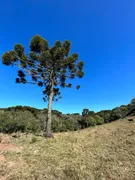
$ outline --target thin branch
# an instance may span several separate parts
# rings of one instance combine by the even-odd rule
[[[20,64],[14,63],[14,64],[20,68],[24,69],[28,74],[28,75],[32,75],[36,77],[37,78],[39,78],[43,80],[44,82],[45,79],[43,77],[39,76],[34,72],[32,72],[28,69],[21,66]],[[33,74],[34,73],[36,74]]]
[[[29,82],[27,81],[28,84],[39,84],[35,82]]]

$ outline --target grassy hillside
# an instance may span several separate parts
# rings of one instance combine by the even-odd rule
[[[127,118],[122,120],[116,121],[111,123],[82,130],[74,132],[58,133],[54,135],[55,139],[46,139],[29,134],[27,138],[22,134],[20,138],[12,138],[6,135],[1,135],[1,142],[4,144],[0,144],[1,161],[0,162],[0,179],[18,180],[43,180],[47,179],[52,180],[58,179],[59,180],[115,180],[135,180],[135,122],[128,122]],[[135,121],[135,117],[133,117],[134,121]]]

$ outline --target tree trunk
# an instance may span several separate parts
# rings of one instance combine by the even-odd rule
[[[46,137],[49,138],[53,138],[52,131],[51,130],[52,116],[52,102],[54,93],[53,92],[53,85],[50,90],[49,100],[48,101],[48,111],[47,115],[46,128]]]

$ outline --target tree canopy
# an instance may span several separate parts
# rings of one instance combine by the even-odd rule
[[[81,61],[77,63],[76,62],[78,59],[78,54],[76,53],[71,54],[70,56],[68,55],[70,51],[71,47],[71,42],[67,40],[62,43],[63,42],[57,41],[55,42],[54,46],[50,47],[49,46],[48,41],[44,39],[41,36],[37,35],[32,38],[32,39],[30,43],[30,53],[28,54],[25,53],[25,49],[21,44],[17,44],[14,46],[14,50],[8,51],[10,52],[5,52],[2,57],[3,63],[4,64],[8,66],[10,65],[13,66],[17,66],[24,70],[18,70],[18,76],[16,79],[16,83],[21,83],[25,84],[27,83],[36,84],[39,86],[44,86],[45,88],[43,92],[45,96],[43,100],[49,100],[46,98],[48,98],[50,87],[50,82],[53,81],[54,89],[53,87],[54,93],[54,97],[59,96],[60,94],[59,88],[55,88],[58,86],[65,87],[70,87],[73,85],[70,83],[66,83],[67,78],[72,79],[73,79],[77,76],[80,78],[82,78],[84,74],[83,69],[84,63],[85,62]],[[31,79],[29,79],[27,75],[31,75]],[[77,85],[77,89],[81,88],[79,87],[81,86]]]

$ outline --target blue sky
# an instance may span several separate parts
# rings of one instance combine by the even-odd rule
[[[75,89],[62,89],[63,98],[57,103],[53,103],[53,109],[56,109],[65,113],[73,113],[77,112],[81,113],[83,108],[88,108],[91,110],[98,111],[104,109],[110,109],[123,104],[128,104],[135,95],[135,15],[135,0],[82,0],[56,0],[24,0],[21,2],[17,0],[6,0],[1,2],[0,19],[0,52],[1,56],[5,51],[12,49],[15,43],[21,43],[28,49],[30,39],[35,35],[38,34],[47,39],[51,45],[57,40],[63,41],[67,39],[71,40],[72,44],[72,52],[76,52],[79,53],[79,58],[85,62],[85,77],[81,80],[75,80],[75,84],[80,83],[81,87],[79,91]],[[38,108],[46,108],[48,104],[43,102],[42,97],[42,92],[39,87],[32,85],[21,85],[15,84],[16,68],[4,67],[0,61],[0,107],[6,107],[18,105],[26,105]]]

